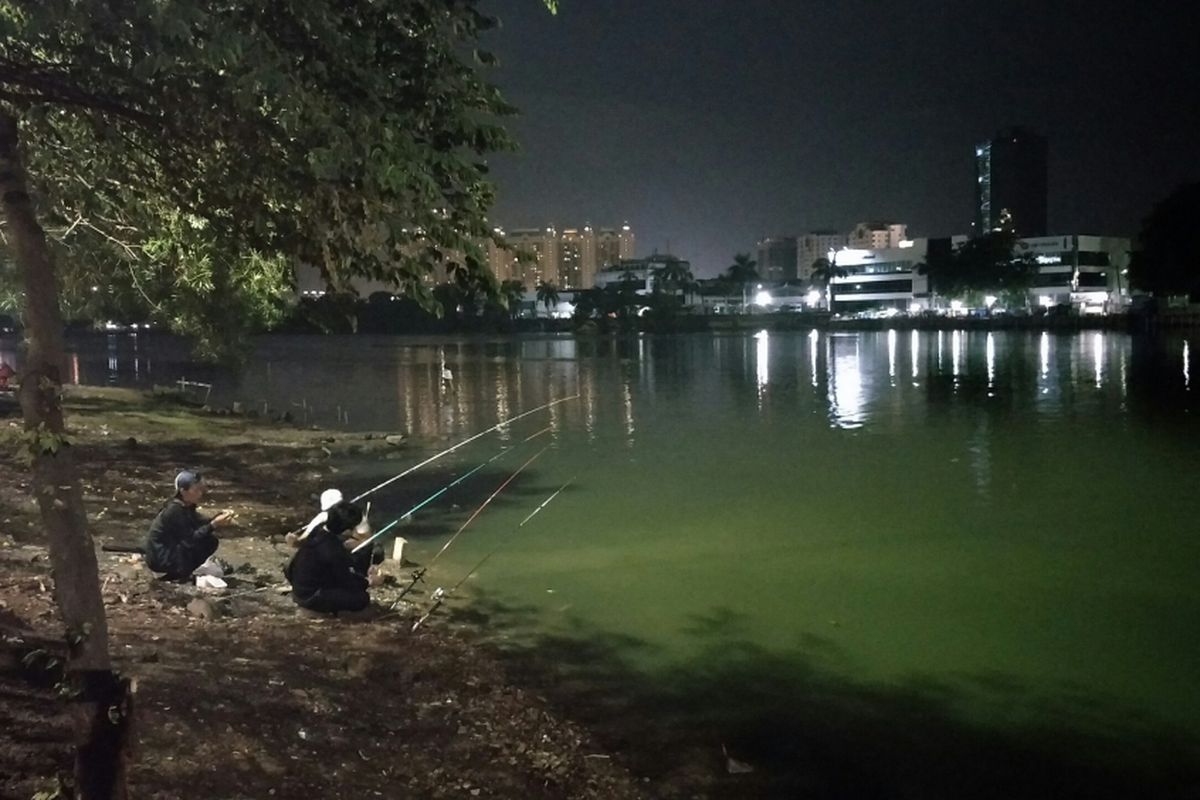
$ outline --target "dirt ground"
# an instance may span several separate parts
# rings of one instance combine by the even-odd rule
[[[182,465],[205,464],[218,503],[239,512],[239,525],[224,536],[220,555],[237,569],[224,596],[202,596],[197,588],[157,582],[136,557],[99,553],[113,654],[119,671],[136,679],[136,744],[130,771],[133,796],[144,798],[453,797],[635,798],[657,793],[614,754],[604,752],[589,731],[569,720],[537,694],[514,683],[503,664],[448,627],[429,625],[411,633],[414,607],[357,621],[304,617],[277,588],[290,551],[279,535],[297,522],[295,510],[313,507],[312,492],[333,476],[336,456],[362,452],[408,464],[404,448],[379,436],[339,435],[242,417],[213,415],[122,390],[85,390],[68,396],[71,437],[85,486],[88,513],[97,542],[139,543],[149,520],[167,497],[164,485]],[[46,664],[20,657],[34,648],[23,636],[60,637],[49,565],[19,452],[19,420],[0,418],[0,675],[0,798],[52,797],[60,776],[70,773],[70,732]],[[397,590],[384,588],[375,593],[384,606]]]

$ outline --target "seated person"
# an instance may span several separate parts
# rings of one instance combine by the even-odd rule
[[[365,548],[357,554],[351,554],[354,539],[344,539],[363,519],[362,511],[343,500],[339,491],[330,490],[322,494],[322,510],[296,540],[297,552],[285,569],[285,574],[292,585],[293,598],[299,606],[312,611],[335,614],[341,611],[361,611],[370,604],[367,575],[371,559],[371,548]]]
[[[145,547],[145,560],[150,569],[164,574],[167,580],[187,580],[197,568],[216,552],[219,543],[214,530],[230,523],[235,515],[225,510],[209,520],[198,512],[197,505],[207,492],[201,474],[186,469],[177,475],[175,481],[176,494],[162,509],[151,524]]]

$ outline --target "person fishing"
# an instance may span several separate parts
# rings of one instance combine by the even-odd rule
[[[320,501],[321,510],[293,541],[297,551],[283,572],[292,585],[292,598],[301,608],[324,614],[361,611],[370,605],[368,572],[371,565],[372,548],[365,548],[355,555],[350,552],[363,528],[363,512],[343,499],[342,493],[334,488],[322,493]]]
[[[165,579],[181,581],[189,579],[194,571],[214,555],[220,544],[215,531],[233,522],[235,514],[231,511],[222,511],[210,519],[200,514],[197,507],[206,494],[207,488],[200,472],[185,470],[178,473],[175,479],[175,495],[160,511],[151,524],[144,548],[146,564],[152,571],[164,574]]]

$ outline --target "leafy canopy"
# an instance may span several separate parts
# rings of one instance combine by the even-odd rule
[[[1187,294],[1192,301],[1200,301],[1200,243],[1195,234],[1197,223],[1200,218],[1200,182],[1179,186],[1169,197],[1157,204],[1143,223],[1139,238],[1139,248],[1133,255],[1130,267],[1130,281],[1136,287],[1160,297]]]
[[[485,216],[493,200],[484,156],[512,144],[498,121],[513,110],[478,72],[494,58],[474,46],[494,22],[465,0],[0,0],[0,102],[21,118],[25,154],[44,226],[55,241],[69,298],[86,308],[95,293],[120,310],[141,307],[150,317],[199,336],[211,351],[279,317],[297,263],[316,265],[331,288],[342,289],[355,277],[383,280],[426,304],[434,303],[427,276],[440,264],[456,282],[494,289],[478,242],[488,234]]]

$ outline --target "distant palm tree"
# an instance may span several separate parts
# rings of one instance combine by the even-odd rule
[[[744,304],[746,300],[746,286],[759,279],[755,261],[749,255],[740,253],[735,255],[733,264],[727,268],[724,277],[730,284],[737,287],[740,291]]]
[[[523,282],[513,279],[503,281],[500,285],[500,295],[511,318],[516,318],[520,311],[520,305],[524,296],[525,288]]]
[[[537,302],[543,304],[549,313],[559,303],[559,293],[555,284],[542,281],[536,286],[536,292]]]
[[[832,260],[822,257],[817,259],[813,262],[810,280],[814,286],[820,286],[824,288],[829,310],[833,311],[833,279],[845,277],[848,273],[846,269],[836,265],[836,254]]]
[[[664,293],[674,294],[681,289],[686,291],[686,287],[693,281],[692,272],[679,260],[671,260],[666,262],[654,272],[656,286],[660,287]]]

